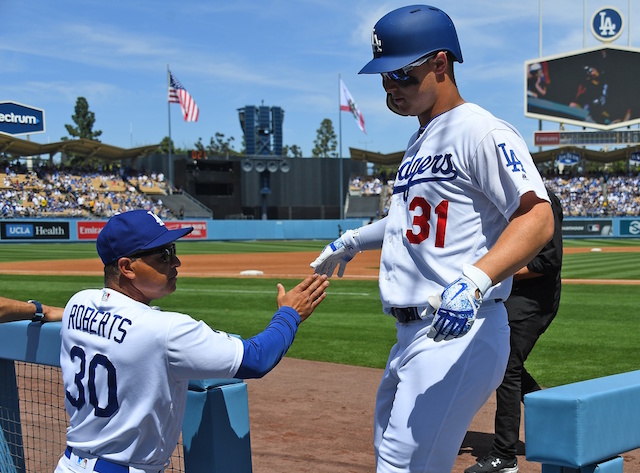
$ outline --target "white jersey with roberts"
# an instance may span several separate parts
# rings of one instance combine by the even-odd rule
[[[508,223],[508,219],[519,206],[521,195],[533,190],[540,199],[549,200],[545,188],[523,138],[511,125],[495,117],[477,105],[465,103],[432,119],[424,130],[413,135],[398,171],[388,214],[382,250],[379,280],[381,299],[386,313],[392,307],[426,306],[428,296],[441,293],[444,287],[459,277],[464,263],[474,264],[494,245]],[[485,299],[507,299],[512,283],[510,278],[488,290]]]
[[[181,431],[189,379],[232,378],[237,371],[243,358],[243,346],[240,340],[225,333],[216,331],[184,314],[157,310],[115,291],[107,289],[82,291],[74,295],[66,305],[62,322],[60,360],[66,396],[65,406],[71,422],[67,430],[67,444],[74,449],[96,455],[106,460],[127,464],[163,467],[173,452]]]

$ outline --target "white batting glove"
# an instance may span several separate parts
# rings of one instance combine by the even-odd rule
[[[338,277],[342,277],[344,273],[347,263],[360,251],[354,237],[358,235],[358,229],[354,230],[348,230],[339,238],[325,247],[317,259],[310,264],[317,274],[325,274],[330,278],[333,274],[335,269],[339,264]]]
[[[434,307],[439,303],[428,336],[436,341],[447,340],[463,336],[470,330],[475,320],[477,312],[481,305],[483,296],[492,284],[491,280],[481,269],[465,263],[461,277],[448,285],[436,300],[432,295],[428,302]]]

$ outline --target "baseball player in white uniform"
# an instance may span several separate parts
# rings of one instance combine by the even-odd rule
[[[179,312],[165,312],[149,305],[151,301],[174,292],[176,288],[177,270],[181,263],[175,252],[175,240],[191,232],[193,227],[171,230],[151,211],[136,210],[113,216],[98,236],[97,250],[105,266],[105,288],[81,290],[71,298],[65,308],[62,321],[60,360],[65,391],[65,405],[70,421],[67,431],[67,449],[57,465],[56,472],[147,473],[164,471],[177,444],[185,410],[189,379],[222,378],[255,378],[263,376],[279,362],[293,341],[299,324],[309,316],[325,296],[326,276],[310,276],[289,292],[279,283],[277,299],[279,308],[264,331],[247,341],[210,328],[204,323]]]
[[[373,58],[359,73],[381,74],[389,108],[400,115],[418,117],[420,128],[413,134],[397,173],[387,218],[348,232],[326,247],[311,265],[319,273],[331,276],[338,265],[338,277],[343,275],[346,264],[360,251],[382,247],[379,277],[380,296],[384,312],[396,318],[397,342],[392,348],[377,395],[374,425],[374,443],[378,473],[450,473],[466,432],[474,416],[503,379],[509,351],[509,327],[503,301],[510,294],[511,275],[530,260],[553,235],[553,217],[544,185],[522,138],[514,128],[478,106],[462,100],[453,75],[453,62],[463,60],[454,24],[445,12],[425,4],[396,9],[379,20],[372,31]]]

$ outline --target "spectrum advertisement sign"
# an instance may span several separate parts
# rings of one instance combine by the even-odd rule
[[[44,110],[14,102],[0,102],[0,132],[11,135],[17,135],[39,133],[45,132],[45,121]]]
[[[25,221],[18,222],[2,222],[0,225],[0,237],[4,240],[18,239],[25,240],[70,240],[70,231],[68,222],[47,222]]]

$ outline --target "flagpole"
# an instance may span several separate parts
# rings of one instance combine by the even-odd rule
[[[170,107],[171,103],[168,98],[168,92],[171,86],[170,81],[170,73],[169,64],[167,64],[167,78],[168,82],[167,87],[167,94],[168,116],[168,133],[169,141],[168,145],[169,151],[168,158],[169,156],[169,171],[170,193],[171,193],[174,186],[173,168],[172,147],[171,130]]]
[[[341,116],[342,118],[341,101],[341,75],[339,72],[338,77],[338,86],[339,92],[338,101],[339,105],[338,109],[339,113],[339,188],[340,196],[339,200],[340,210],[340,219],[343,220],[344,219],[343,190],[343,171],[342,148],[342,123]]]

